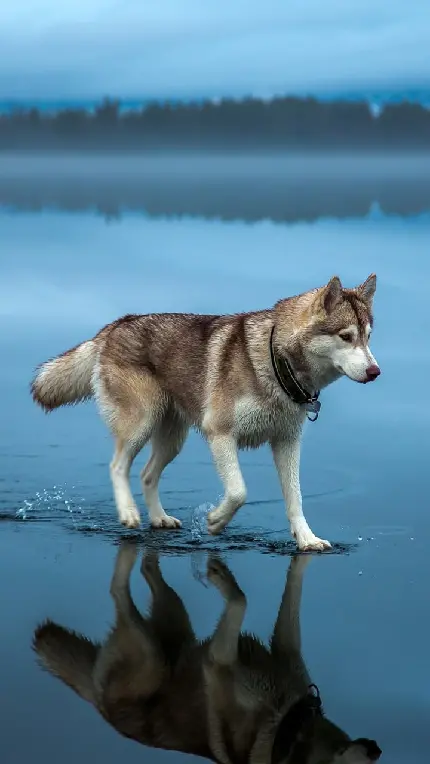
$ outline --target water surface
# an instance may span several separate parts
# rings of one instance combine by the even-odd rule
[[[429,641],[428,580],[427,444],[430,415],[422,387],[429,375],[427,290],[430,276],[430,193],[428,160],[262,159],[189,157],[153,159],[2,157],[0,163],[1,240],[0,347],[3,364],[0,380],[0,513],[3,711],[0,726],[2,755],[7,764],[33,759],[91,762],[100,755],[107,764],[125,756],[130,764],[145,757],[164,763],[191,759],[184,754],[144,748],[118,734],[66,686],[39,668],[31,648],[34,628],[46,618],[100,640],[106,636],[115,611],[108,591],[120,540],[128,535],[116,523],[108,472],[113,444],[92,403],[46,416],[32,404],[27,388],[35,365],[91,336],[104,324],[124,313],[165,311],[234,312],[271,306],[277,299],[324,283],[335,273],[350,287],[377,271],[373,349],[383,372],[378,382],[365,388],[343,379],[322,394],[323,410],[317,423],[306,427],[301,462],[305,512],[315,533],[335,543],[334,554],[313,557],[305,572],[301,613],[303,653],[312,678],[320,690],[328,716],[351,736],[374,738],[383,750],[383,762],[427,762],[427,719],[430,711],[429,674],[426,647]],[[204,442],[192,434],[180,456],[167,468],[160,485],[164,506],[184,522],[181,533],[155,533],[148,529],[137,476],[147,453],[138,456],[131,479],[145,521],[141,534],[131,534],[142,550],[158,549],[164,576],[182,598],[198,637],[212,632],[223,607],[219,594],[206,580],[207,553],[221,553],[248,599],[244,627],[268,639],[280,603],[292,550],[279,486],[267,448],[241,455],[249,500],[222,537],[210,540],[203,525],[206,508],[217,501],[221,488]],[[143,611],[149,602],[149,589],[135,568],[132,579],[134,597]]]

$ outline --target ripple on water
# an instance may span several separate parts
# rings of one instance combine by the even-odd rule
[[[222,552],[254,550],[273,555],[297,554],[296,543],[290,538],[287,530],[268,530],[258,526],[248,526],[245,531],[241,526],[227,527],[220,536],[212,537],[207,531],[207,515],[214,505],[208,501],[194,507],[183,507],[175,511],[180,517],[183,512],[183,528],[176,531],[160,531],[147,526],[138,531],[125,529],[119,526],[113,504],[99,499],[88,502],[85,498],[78,494],[75,486],[56,485],[49,489],[42,489],[31,499],[24,499],[17,511],[0,514],[0,519],[22,524],[23,529],[28,522],[47,522],[59,524],[68,531],[88,535],[103,535],[116,545],[125,537],[167,554],[187,554],[200,551]],[[326,554],[348,554],[359,545],[336,543]]]

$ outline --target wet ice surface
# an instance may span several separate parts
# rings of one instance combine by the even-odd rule
[[[171,533],[161,533],[146,524],[141,530],[124,530],[118,524],[113,504],[108,500],[109,509],[104,508],[106,503],[93,502],[90,506],[85,506],[85,497],[73,493],[77,490],[73,485],[69,492],[66,486],[55,486],[50,490],[45,489],[36,493],[33,500],[23,499],[23,505],[13,513],[7,510],[0,514],[0,519],[26,523],[54,522],[68,531],[86,535],[100,535],[116,543],[120,539],[126,538],[163,551],[167,554],[188,554],[194,551],[221,551],[246,550],[250,545],[264,553],[275,554],[295,553],[295,545],[285,528],[280,530],[264,529],[259,526],[244,528],[242,524],[230,525],[222,536],[214,537],[208,534],[206,525],[208,512],[216,506],[212,503],[205,502],[197,506],[174,508],[183,524],[181,529]],[[333,547],[328,553],[344,553],[353,549],[355,545],[350,543],[334,542]],[[259,506],[261,502],[254,502],[253,505]],[[281,500],[272,503],[282,504]],[[360,535],[358,541],[364,540]]]
[[[430,706],[427,648],[429,638],[427,533],[428,411],[405,379],[404,370],[413,368],[415,380],[425,380],[429,375],[427,290],[430,219],[425,213],[410,217],[410,189],[404,202],[408,216],[367,213],[350,202],[351,216],[318,217],[318,196],[313,185],[312,222],[271,222],[269,196],[258,220],[259,198],[241,186],[245,204],[252,202],[254,225],[222,220],[227,197],[217,192],[224,205],[217,220],[195,219],[187,196],[178,218],[170,195],[163,216],[154,219],[143,210],[109,224],[85,208],[72,215],[66,205],[67,183],[62,179],[60,212],[28,212],[29,198],[36,209],[46,190],[43,182],[26,187],[26,213],[20,212],[16,185],[1,185],[3,202],[18,199],[18,211],[1,215],[0,346],[3,361],[0,382],[0,549],[2,649],[0,660],[4,703],[0,725],[2,758],[11,764],[30,758],[68,762],[118,761],[188,761],[186,754],[151,749],[146,753],[139,744],[121,737],[72,691],[38,667],[30,645],[35,627],[46,618],[100,640],[106,637],[114,613],[109,587],[120,542],[127,537],[140,551],[159,552],[163,575],[181,596],[199,638],[211,634],[222,609],[222,599],[206,576],[208,554],[224,558],[248,599],[244,626],[267,640],[276,617],[294,544],[288,532],[279,486],[267,449],[241,454],[249,501],[221,537],[208,536],[204,518],[221,493],[206,445],[194,433],[160,482],[165,509],[181,519],[184,528],[171,533],[150,530],[139,491],[138,473],[147,454],[140,455],[132,471],[132,487],[142,512],[142,530],[124,532],[116,523],[108,472],[112,443],[92,404],[44,416],[32,403],[27,389],[34,365],[93,335],[104,323],[124,313],[171,310],[225,312],[266,307],[283,295],[318,285],[337,272],[348,286],[364,279],[373,269],[378,273],[373,350],[384,372],[376,384],[365,388],[343,380],[323,393],[320,420],[307,426],[303,443],[302,478],[305,512],[314,532],[333,543],[333,552],[313,557],[304,574],[301,616],[303,652],[312,680],[318,684],[328,717],[351,736],[375,738],[383,750],[382,762],[427,762],[427,722]],[[135,568],[131,586],[140,609],[149,605],[149,590]],[[402,184],[396,183],[397,210],[402,212]],[[156,198],[163,212],[162,185]]]

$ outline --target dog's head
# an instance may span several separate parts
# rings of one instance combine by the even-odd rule
[[[271,764],[372,764],[380,759],[382,752],[375,740],[364,738],[352,740],[337,726],[322,716],[316,719],[313,725],[307,728],[305,734],[299,735],[291,749],[286,752],[278,751],[272,751]]]
[[[344,375],[357,382],[364,383],[376,380],[380,373],[380,369],[369,347],[369,342],[373,325],[373,300],[376,288],[376,274],[371,274],[363,283],[352,289],[344,289],[339,279],[336,275],[323,287],[307,294],[305,301],[299,300],[297,307],[304,306],[296,312],[294,333],[296,342],[300,345],[301,351],[311,368],[318,369],[329,378]]]

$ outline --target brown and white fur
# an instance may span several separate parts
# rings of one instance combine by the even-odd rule
[[[44,622],[34,632],[34,647],[42,666],[94,706],[104,719],[121,734],[148,746],[197,755],[224,764],[366,764],[379,759],[381,752],[375,741],[364,738],[353,740],[325,716],[320,714],[304,720],[294,713],[298,703],[307,693],[311,681],[301,653],[300,613],[303,573],[312,556],[299,554],[291,558],[286,582],[269,649],[257,637],[242,632],[247,600],[227,566],[215,557],[208,560],[208,578],[225,599],[224,610],[213,635],[202,642],[197,640],[183,602],[163,578],[156,552],[145,552],[141,569],[152,593],[150,617],[143,617],[133,601],[130,590],[130,577],[137,555],[137,547],[124,541],[118,553],[110,589],[116,612],[115,625],[103,643],[94,643],[85,637],[50,621]]]
[[[140,515],[130,489],[129,474],[133,460],[147,442],[151,442],[152,454],[141,474],[142,486],[151,525],[158,528],[179,528],[181,522],[165,513],[159,498],[158,485],[162,471],[180,452],[190,427],[198,429],[206,437],[224,488],[224,496],[219,505],[208,514],[208,529],[213,535],[221,532],[246,500],[246,490],[238,459],[238,448],[256,448],[265,443],[270,444],[286,504],[292,534],[300,550],[322,550],[330,547],[329,542],[316,537],[304,517],[299,477],[301,434],[305,416],[304,409],[289,398],[278,383],[272,365],[270,349],[271,329],[275,326],[273,343],[276,354],[287,354],[299,382],[309,391],[320,390],[343,375],[357,382],[365,383],[377,378],[379,369],[368,345],[373,323],[372,306],[377,277],[372,273],[364,283],[354,289],[344,289],[338,277],[333,277],[326,286],[280,301],[271,309],[233,315],[157,314],[125,316],[104,327],[95,337],[41,365],[32,383],[32,397],[47,411],[93,397],[116,440],[116,450],[109,469],[120,522],[131,529],[140,526]]]

